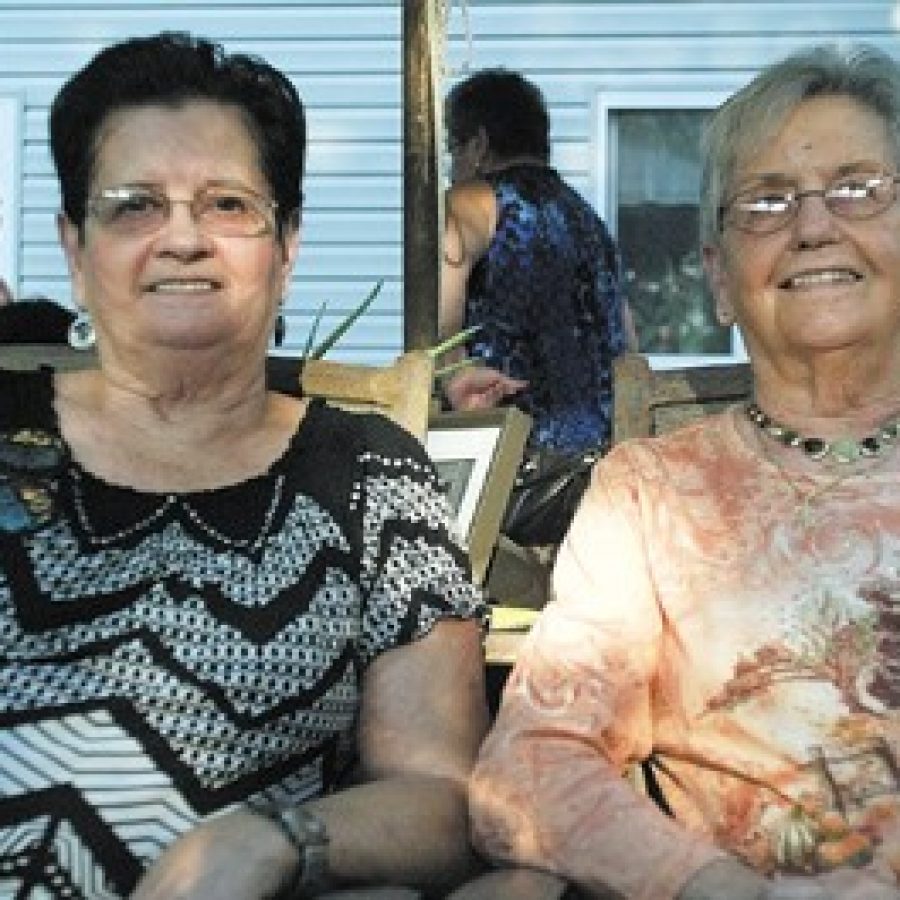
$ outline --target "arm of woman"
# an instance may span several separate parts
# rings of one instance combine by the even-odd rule
[[[488,250],[496,230],[497,204],[493,189],[488,183],[479,181],[456,185],[448,191],[445,200],[446,224],[444,237],[439,312],[439,334],[442,340],[450,337],[464,328],[467,284],[474,266]],[[445,396],[454,410],[491,409],[507,398],[513,396],[527,386],[526,382],[512,378],[493,368],[474,367],[461,370],[451,377],[445,386]],[[465,357],[465,347],[457,347],[442,358],[441,365],[457,363]]]
[[[610,889],[622,896],[671,900],[694,874],[724,855],[709,841],[690,833],[635,790],[622,773],[652,750],[651,686],[658,670],[664,623],[657,602],[642,535],[640,500],[634,474],[625,457],[615,453],[601,461],[559,554],[554,576],[554,599],[545,609],[525,643],[505,691],[501,708],[472,776],[471,795],[475,844],[498,863],[526,865],[552,872],[601,897]]]
[[[445,196],[445,230],[443,242],[439,312],[439,335],[443,340],[461,330],[464,324],[467,281],[473,268],[490,246],[496,227],[497,205],[493,189],[485,182],[470,182],[452,187]],[[464,349],[458,349],[452,357],[448,355],[447,362],[454,362],[464,354]]]
[[[466,792],[469,773],[487,725],[480,626],[476,622],[444,620],[420,640],[380,655],[367,671],[361,713],[359,746],[365,783],[307,804],[327,825],[329,836],[329,870],[338,884],[393,883],[445,891],[471,874],[476,863],[469,846]]]
[[[487,723],[480,627],[476,621],[444,621],[419,640],[387,652],[373,662],[365,677],[360,724],[360,749],[363,772],[368,781],[305,804],[325,825],[328,835],[328,871],[334,884],[402,884],[447,890],[474,872],[475,860],[469,846],[466,801],[467,778]],[[142,880],[132,900],[260,900],[273,895],[293,878],[298,863],[296,851],[277,827],[260,815],[241,810],[218,816],[197,826],[167,849]]]
[[[466,798],[467,780],[487,724],[482,643],[482,599],[468,578],[466,556],[452,536],[447,504],[424,450],[414,439],[378,417],[367,417],[369,427],[360,497],[362,536],[361,580],[365,595],[360,655],[368,663],[363,680],[357,732],[362,784],[308,803],[308,808],[322,818],[329,830],[329,870],[338,885],[390,883],[446,890],[468,875],[474,859],[469,849]]]

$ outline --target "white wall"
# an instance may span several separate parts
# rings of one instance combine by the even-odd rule
[[[260,6],[236,0],[68,0],[0,3],[0,94],[13,91],[24,99],[19,270],[21,292],[68,299],[68,282],[52,222],[59,199],[46,145],[46,107],[64,78],[110,40],[169,28],[193,30],[224,42],[229,48],[261,54],[290,73],[308,104],[310,138],[303,251],[290,299],[289,339],[295,347],[302,345],[312,312],[326,299],[333,314],[324,329],[366,293],[378,277],[387,281],[374,310],[345,337],[334,357],[377,361],[398,352],[402,339],[401,0],[314,1],[271,0]],[[867,40],[900,55],[898,4],[889,0],[818,0],[814,2],[650,2],[467,0],[473,35],[472,67],[503,65],[521,70],[542,86],[550,102],[556,166],[591,200],[598,196],[595,100],[599,87],[707,84],[711,75],[737,81],[802,43],[842,38]],[[453,12],[449,60],[455,65],[467,54],[458,11]]]

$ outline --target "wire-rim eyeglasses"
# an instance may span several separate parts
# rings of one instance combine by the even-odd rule
[[[718,209],[719,232],[729,226],[751,234],[768,234],[787,226],[796,218],[803,200],[810,197],[821,197],[827,210],[840,219],[861,220],[871,218],[888,209],[896,200],[899,175],[886,172],[855,172],[840,175],[823,188],[800,190],[790,185],[758,184],[741,189]]]

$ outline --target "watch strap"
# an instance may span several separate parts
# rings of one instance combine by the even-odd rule
[[[262,816],[277,827],[298,852],[298,868],[282,892],[283,897],[315,897],[327,890],[330,886],[328,866],[328,847],[329,839],[325,822],[302,806],[271,804],[249,806],[250,811]]]

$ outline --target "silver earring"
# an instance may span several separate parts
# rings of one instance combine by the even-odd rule
[[[95,333],[92,321],[88,312],[84,309],[79,309],[76,316],[70,324],[67,337],[69,345],[74,349],[79,350],[86,350],[91,348],[95,342]]]
[[[279,312],[276,318],[273,333],[273,342],[276,347],[282,346],[286,336],[286,321],[283,312]]]

